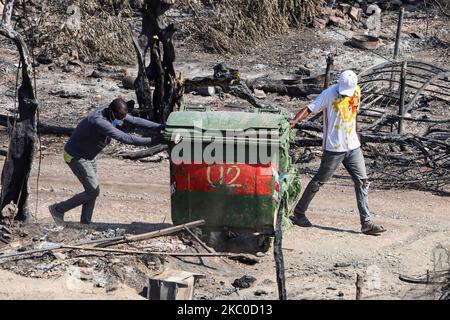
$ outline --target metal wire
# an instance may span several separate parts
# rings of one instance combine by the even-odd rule
[[[39,147],[39,156],[37,176],[36,183],[36,199],[35,210],[33,216],[34,220],[37,221],[37,215],[39,200],[39,185],[41,168],[42,158],[42,147],[41,136],[39,127],[40,121],[40,113],[39,106],[37,103],[36,114],[37,118],[36,125],[37,134]],[[34,45],[32,45],[32,61],[33,59],[32,66],[33,73],[34,91],[35,99],[37,102],[37,92],[36,79],[35,64]]]

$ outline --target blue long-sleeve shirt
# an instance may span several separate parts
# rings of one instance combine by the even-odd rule
[[[149,146],[152,142],[152,138],[139,137],[128,134],[116,128],[107,118],[107,107],[101,107],[94,111],[87,117],[80,122],[76,128],[65,146],[65,150],[70,156],[92,160],[114,139],[122,143],[141,146]],[[127,114],[123,121],[133,126],[156,131],[162,130],[163,125]]]

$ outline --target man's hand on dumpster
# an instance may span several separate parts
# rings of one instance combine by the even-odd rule
[[[157,145],[160,144],[165,144],[166,142],[163,133],[157,133],[152,136],[152,141],[150,145],[151,146]]]
[[[311,112],[308,107],[304,107],[297,113],[293,119],[289,120],[289,122],[292,128],[300,121],[308,117],[311,113]]]

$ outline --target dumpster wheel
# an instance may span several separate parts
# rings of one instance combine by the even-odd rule
[[[257,245],[261,252],[265,252],[269,250],[271,246],[272,241],[272,237],[268,235],[264,234],[261,234],[256,237],[256,239]]]

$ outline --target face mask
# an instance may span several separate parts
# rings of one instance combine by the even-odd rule
[[[123,121],[121,120],[116,119],[112,120],[112,125],[116,127],[121,127],[123,125]]]

